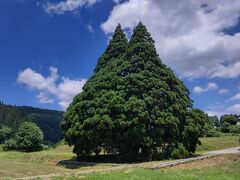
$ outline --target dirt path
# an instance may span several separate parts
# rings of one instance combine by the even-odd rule
[[[111,171],[120,170],[126,168],[140,168],[157,169],[174,166],[181,164],[197,161],[209,158],[223,154],[234,153],[240,153],[240,146],[237,147],[229,148],[221,150],[211,151],[207,152],[203,155],[195,157],[184,159],[173,160],[164,162],[159,162],[153,165],[138,163],[140,164],[114,164],[114,167],[98,169],[82,170],[71,173],[60,173],[44,175],[34,176],[32,176],[20,178],[17,178],[22,180],[39,179],[50,179],[54,177],[65,176],[79,176],[94,173],[108,172]]]
[[[165,167],[175,166],[179,164],[182,164],[191,162],[201,160],[223,154],[229,154],[240,153],[240,146],[238,146],[236,147],[224,149],[221,150],[209,151],[205,153],[201,156],[191,158],[175,160],[161,163],[159,164],[157,164],[151,167],[147,167],[153,169],[157,169]]]

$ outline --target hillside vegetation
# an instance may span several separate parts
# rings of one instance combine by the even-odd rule
[[[47,141],[54,143],[58,142],[62,137],[62,135],[60,127],[60,123],[62,119],[63,115],[63,112],[54,110],[48,110],[31,107],[25,106],[14,106],[6,105],[2,103],[0,103],[0,129],[4,127],[12,128],[11,129],[11,133],[17,132],[18,127],[19,128],[22,123],[26,121],[35,123],[43,132],[44,136],[44,140]]]

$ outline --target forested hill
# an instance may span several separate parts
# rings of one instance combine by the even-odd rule
[[[23,112],[16,108],[16,106],[5,105],[1,103],[0,104],[0,128],[5,127],[9,127],[14,131],[16,131],[18,129],[22,122],[29,121],[31,120],[23,113]]]
[[[43,132],[44,134],[44,140],[56,143],[58,141],[62,138],[62,134],[60,128],[60,123],[62,119],[63,113],[62,111],[52,110],[43,109],[26,106],[14,106],[6,105],[1,103],[0,106],[0,128],[4,127],[5,126],[12,128],[13,132],[19,127],[22,122],[26,121],[30,121],[36,123]]]

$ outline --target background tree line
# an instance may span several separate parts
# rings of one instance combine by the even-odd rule
[[[32,148],[36,150],[40,148],[40,144],[36,143],[37,138],[41,143],[52,144],[57,142],[62,139],[62,135],[60,127],[60,123],[62,119],[63,113],[64,112],[52,110],[45,110],[37,108],[30,107],[24,106],[14,106],[6,105],[2,102],[0,102],[0,144],[6,143],[5,149],[17,149],[17,145],[19,150],[23,150],[24,148],[29,151],[31,150],[30,145],[28,147],[20,144],[20,137],[25,137],[30,141],[27,143],[31,144]],[[28,129],[29,130],[23,133],[24,129]],[[34,147],[37,144],[38,148]],[[27,142],[26,138],[24,142]],[[27,134],[29,131],[29,135]]]

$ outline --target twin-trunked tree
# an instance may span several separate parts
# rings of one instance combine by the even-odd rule
[[[202,133],[202,128],[204,124],[201,118],[195,117],[197,113],[191,111],[192,102],[189,96],[189,91],[180,80],[176,77],[171,69],[164,65],[158,55],[154,45],[154,41],[144,25],[140,22],[134,30],[129,43],[122,30],[120,25],[117,26],[112,39],[103,55],[99,59],[93,75],[84,86],[82,92],[76,96],[68,108],[61,125],[65,139],[70,145],[74,145],[74,152],[79,156],[83,156],[90,155],[94,153],[97,155],[102,151],[113,154],[119,154],[124,160],[130,160],[139,156],[148,158],[159,153],[164,153],[168,156],[176,148],[183,145],[190,152],[194,152],[199,137]]]

